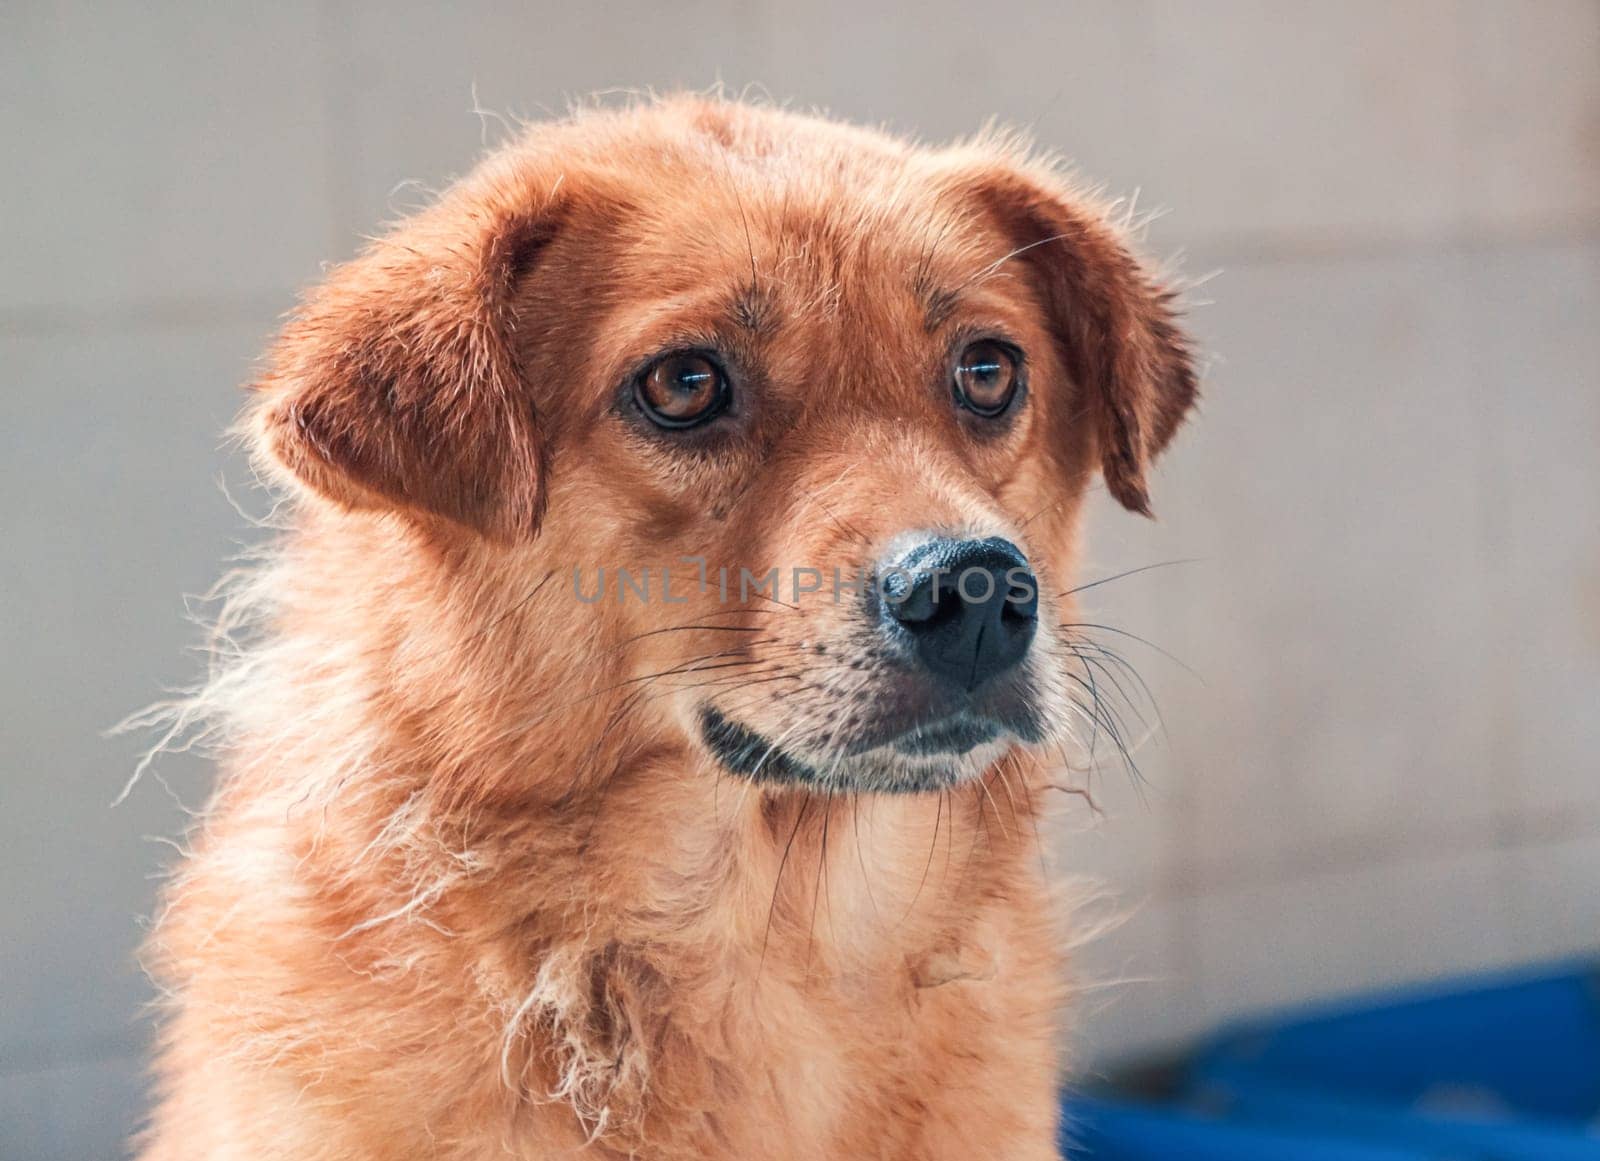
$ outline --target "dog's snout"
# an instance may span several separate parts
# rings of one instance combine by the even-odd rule
[[[1025,655],[1036,631],[1038,600],[1037,583],[1022,552],[1010,541],[997,537],[963,540],[932,536],[880,566],[884,630],[906,642],[922,668],[944,681],[970,691],[1017,664]]]

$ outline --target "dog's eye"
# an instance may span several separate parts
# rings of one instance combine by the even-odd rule
[[[1019,379],[1018,359],[1010,349],[995,341],[983,340],[969,345],[962,353],[954,371],[954,393],[960,405],[986,418],[997,417],[1006,411],[1015,396]]]
[[[726,377],[721,368],[708,356],[691,352],[681,352],[662,357],[644,371],[636,382],[635,393],[639,404],[652,421],[663,428],[687,428],[709,421],[725,409],[729,395]]]

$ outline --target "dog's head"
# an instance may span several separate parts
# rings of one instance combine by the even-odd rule
[[[1101,213],[1011,146],[995,142],[934,151],[812,118],[686,98],[539,127],[330,278],[290,323],[252,413],[261,446],[333,517],[403,529],[411,550],[491,582],[525,649],[549,659],[541,674],[577,693],[626,690],[625,711],[738,775],[843,790],[935,789],[983,770],[1010,747],[1058,737],[1073,697],[1067,647],[1057,630],[1078,507],[1096,471],[1123,506],[1147,513],[1146,471],[1196,397],[1190,359],[1164,290],[1145,275]]]

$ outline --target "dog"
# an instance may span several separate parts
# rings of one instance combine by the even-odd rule
[[[1058,757],[1081,729],[1094,671],[1073,628],[1070,590],[1082,502],[1099,480],[1126,509],[1149,514],[1148,470],[1196,400],[1196,378],[1171,291],[1135,259],[1109,212],[1005,136],[934,149],[831,121],[722,99],[678,95],[536,125],[309,292],[276,341],[240,421],[261,472],[282,495],[278,536],[229,596],[210,682],[170,711],[172,736],[192,730],[220,752],[221,781],[165,891],[145,956],[163,997],[154,1111],[137,1144],[144,1161],[547,1158],[1038,1159],[1057,1156],[1057,1021],[1069,987],[1037,830]]]

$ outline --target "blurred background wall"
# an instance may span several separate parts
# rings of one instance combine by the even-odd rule
[[[0,12],[0,376],[6,415],[0,429],[0,1158],[110,1158],[139,1107],[145,985],[132,954],[185,803],[204,800],[205,766],[173,757],[113,810],[140,743],[102,730],[198,670],[180,596],[209,588],[245,527],[217,484],[226,473],[247,510],[263,506],[220,443],[251,365],[296,292],[386,219],[420,202],[505,132],[497,113],[537,117],[598,89],[726,85],[937,138],[971,131],[991,115],[1022,126],[1144,209],[1171,208],[1149,231],[1147,249],[1208,280],[1191,319],[1210,357],[1205,408],[1159,473],[1156,525],[1098,508],[1084,579],[1186,558],[1088,592],[1089,611],[1176,654],[1197,676],[1130,640],[1126,650],[1154,687],[1168,728],[1138,749],[1143,785],[1110,767],[1095,778],[1102,819],[1077,806],[1061,860],[1105,879],[1132,918],[1085,952],[1084,971],[1109,983],[1086,997],[1080,1051],[1095,1071],[1170,1048],[1229,1014],[1374,985],[1596,949],[1600,937],[1600,5],[1593,0],[1358,0],[1337,4],[1156,0],[886,4],[711,0],[435,4],[300,0],[249,6],[11,1]]]

